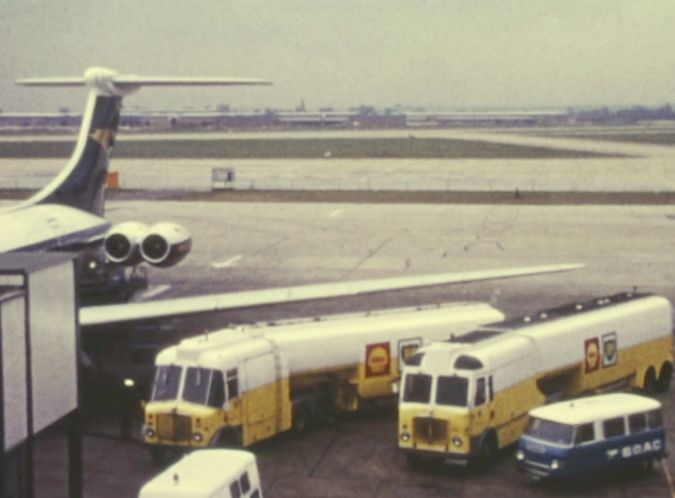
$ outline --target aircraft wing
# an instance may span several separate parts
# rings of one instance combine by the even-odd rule
[[[80,309],[80,324],[85,327],[113,323],[224,310],[246,308],[265,305],[314,300],[333,297],[352,296],[370,293],[448,284],[455,284],[577,270],[582,268],[586,265],[574,263],[557,265],[539,266],[414,276],[344,282],[337,282],[205,295],[142,302],[84,307]]]

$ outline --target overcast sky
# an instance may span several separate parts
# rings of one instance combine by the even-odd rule
[[[53,111],[64,105],[80,111],[85,100],[82,90],[23,89],[13,84],[15,78],[34,76],[79,76],[91,65],[107,66],[122,72],[152,75],[210,75],[262,77],[274,81],[273,87],[184,90],[148,88],[127,100],[126,105],[159,108],[203,107],[227,103],[234,107],[296,107],[303,98],[308,108],[331,106],[341,108],[369,104],[384,108],[398,105],[457,108],[520,108],[616,105],[658,105],[675,101],[675,0],[197,0],[0,0],[0,109],[18,111]]]

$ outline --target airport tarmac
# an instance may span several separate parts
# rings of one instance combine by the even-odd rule
[[[204,329],[244,320],[274,319],[364,309],[461,300],[489,301],[512,316],[578,299],[633,289],[661,293],[675,302],[675,255],[671,249],[675,227],[675,208],[668,206],[565,206],[310,204],[115,201],[109,203],[109,216],[115,223],[134,218],[143,221],[173,220],[184,224],[193,230],[193,253],[175,269],[150,271],[153,295],[157,297],[327,281],[581,261],[588,267],[578,272],[392,293],[312,304],[298,304],[227,313],[204,320],[184,320],[173,326],[202,333]],[[340,418],[304,433],[284,435],[253,448],[259,460],[265,497],[375,497],[500,496],[505,497],[570,496],[570,490],[527,484],[513,468],[513,454],[506,451],[491,469],[477,478],[444,466],[413,472],[396,449],[395,410],[379,410]],[[100,498],[135,496],[142,483],[159,471],[137,443],[97,437],[85,437],[85,496]],[[664,475],[658,470],[651,476],[614,476],[574,491],[574,496],[603,497],[627,496],[670,497]],[[39,496],[58,496],[64,484],[52,469],[59,464],[58,434],[48,434],[37,443]],[[675,447],[674,386],[661,399],[665,406],[670,448]],[[668,468],[675,474],[675,462],[671,457]]]

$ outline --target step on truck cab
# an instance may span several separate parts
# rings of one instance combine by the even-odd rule
[[[202,449],[188,454],[155,477],[144,485],[139,492],[138,498],[262,498],[262,492],[258,468],[254,454],[243,450],[211,449]]]
[[[650,466],[653,461],[665,457],[666,440],[661,411],[661,403],[656,400],[635,394],[613,393],[560,402],[537,408],[530,412],[530,420],[524,434],[520,437],[516,454],[517,467],[533,480],[550,479],[572,479],[593,476],[609,471],[618,471],[629,466]]]

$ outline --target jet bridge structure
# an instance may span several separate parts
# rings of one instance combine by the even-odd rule
[[[78,417],[78,364],[79,338],[78,307],[76,287],[75,263],[72,255],[56,253],[0,253],[0,439],[4,448],[0,458],[0,496],[35,497],[36,477],[34,449],[36,435],[58,423],[67,428],[68,482],[67,496],[78,498],[82,496],[82,445]]]

